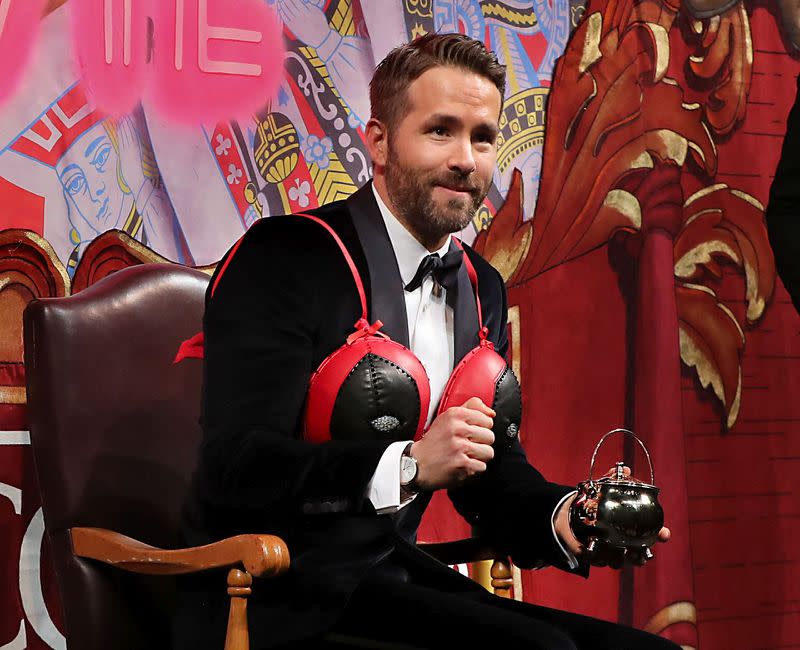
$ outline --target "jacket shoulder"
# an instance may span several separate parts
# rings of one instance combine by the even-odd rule
[[[476,271],[479,283],[484,282],[498,283],[504,287],[504,282],[501,275],[497,269],[481,255],[477,252],[468,244],[462,243],[465,252]]]
[[[246,277],[253,281],[258,278],[267,279],[283,278],[287,281],[296,275],[299,282],[313,279],[319,269],[335,270],[340,266],[346,267],[343,254],[336,241],[327,229],[313,220],[295,214],[265,217],[255,222],[241,238],[233,245],[219,262],[210,283],[208,297],[218,284],[229,284],[231,280]],[[350,219],[342,201],[307,212],[330,226],[353,257],[354,240],[349,231],[352,227]],[[226,282],[219,282],[224,275]]]
[[[283,215],[277,215],[263,218],[255,222],[243,236],[241,245],[256,246],[284,245],[295,243],[310,243],[322,240],[332,239],[325,229],[313,220],[304,217],[303,214],[314,216],[327,224],[341,236],[340,232],[350,220],[344,201],[338,201],[303,213]]]

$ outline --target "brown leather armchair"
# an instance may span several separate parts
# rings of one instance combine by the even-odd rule
[[[179,515],[202,435],[199,424],[201,369],[200,362],[171,363],[180,342],[200,330],[208,274],[172,264],[147,264],[123,269],[72,297],[31,301],[24,314],[24,342],[31,438],[47,532],[63,602],[67,640],[70,648],[119,650],[168,647],[169,620],[176,598],[175,575],[213,568],[229,567],[227,590],[232,600],[225,650],[247,649],[246,599],[254,577],[277,576],[289,567],[289,551],[281,539],[268,535],[242,535],[199,548],[177,549]],[[497,555],[473,539],[452,544],[430,545],[427,550],[447,563],[483,560]],[[507,596],[511,582],[509,565],[495,562],[492,572],[497,593]]]

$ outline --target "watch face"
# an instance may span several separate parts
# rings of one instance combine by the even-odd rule
[[[413,481],[416,476],[417,470],[417,463],[415,459],[409,456],[401,456],[400,481],[401,485],[407,485]]]

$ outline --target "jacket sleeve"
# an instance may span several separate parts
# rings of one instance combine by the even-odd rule
[[[765,216],[770,242],[774,253],[777,270],[798,311],[800,311],[800,78],[798,78],[798,93],[787,120],[787,128],[780,159],[770,191],[769,201]]]
[[[282,516],[291,521],[299,514],[358,512],[368,506],[364,498],[368,483],[388,442],[331,441],[322,444],[306,443],[300,436],[305,397],[312,369],[315,337],[327,304],[314,277],[320,274],[319,256],[331,252],[319,237],[289,250],[277,224],[271,227],[260,223],[251,229],[233,256],[207,305],[204,321],[205,347],[203,423],[205,436],[200,455],[199,470],[204,502],[217,511],[259,518],[258,513],[269,512],[270,521]],[[323,269],[335,284],[339,268]],[[344,275],[344,292],[353,280]]]
[[[565,556],[556,543],[551,528],[552,514],[558,502],[574,488],[549,482],[528,461],[525,453],[517,439],[507,451],[496,454],[482,476],[458,488],[450,490],[449,495],[457,510],[485,537],[510,554],[515,564],[523,568],[535,568],[548,564],[569,570]],[[496,350],[508,359],[507,314],[507,302],[505,285],[499,274],[495,272],[495,291],[485,299],[481,297],[484,304],[497,306],[484,317],[491,324],[490,333],[495,332]],[[585,567],[580,567],[577,572],[585,573]]]

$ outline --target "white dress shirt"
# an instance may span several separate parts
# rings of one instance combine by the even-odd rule
[[[416,354],[424,337],[426,348],[432,346],[437,348],[443,353],[432,361],[420,358],[430,381],[430,402],[426,426],[431,422],[445,386],[454,366],[454,321],[452,308],[446,304],[446,289],[437,297],[433,292],[434,280],[429,274],[418,289],[410,292],[400,288],[404,295],[410,346],[410,350]],[[412,499],[401,504],[399,478],[400,458],[409,441],[391,443],[381,458],[368,488],[368,497],[378,513],[394,512]],[[401,224],[384,203],[373,185],[372,189],[388,233],[399,269],[403,287],[413,279],[420,263],[430,252]],[[424,319],[427,326],[424,331],[419,331],[416,325],[422,310],[429,310]],[[450,236],[437,252],[441,257],[449,251]]]
[[[432,421],[445,386],[454,367],[454,320],[453,309],[446,302],[446,290],[442,290],[438,295],[433,291],[434,281],[430,273],[418,288],[412,291],[403,290],[407,317],[410,348],[420,359],[429,378],[431,397],[426,426]],[[409,503],[414,497],[401,502],[399,477],[401,457],[404,450],[411,441],[398,441],[390,445],[383,454],[368,485],[367,495],[378,513],[393,513]],[[373,185],[372,190],[392,244],[404,288],[413,278],[420,263],[430,252],[398,221],[385,204]],[[555,508],[551,522],[554,537],[567,558],[571,568],[577,567],[577,560],[562,544],[555,532],[555,516],[562,503],[571,495],[567,495]],[[449,250],[451,239],[449,235],[443,246],[435,252],[442,258]]]

